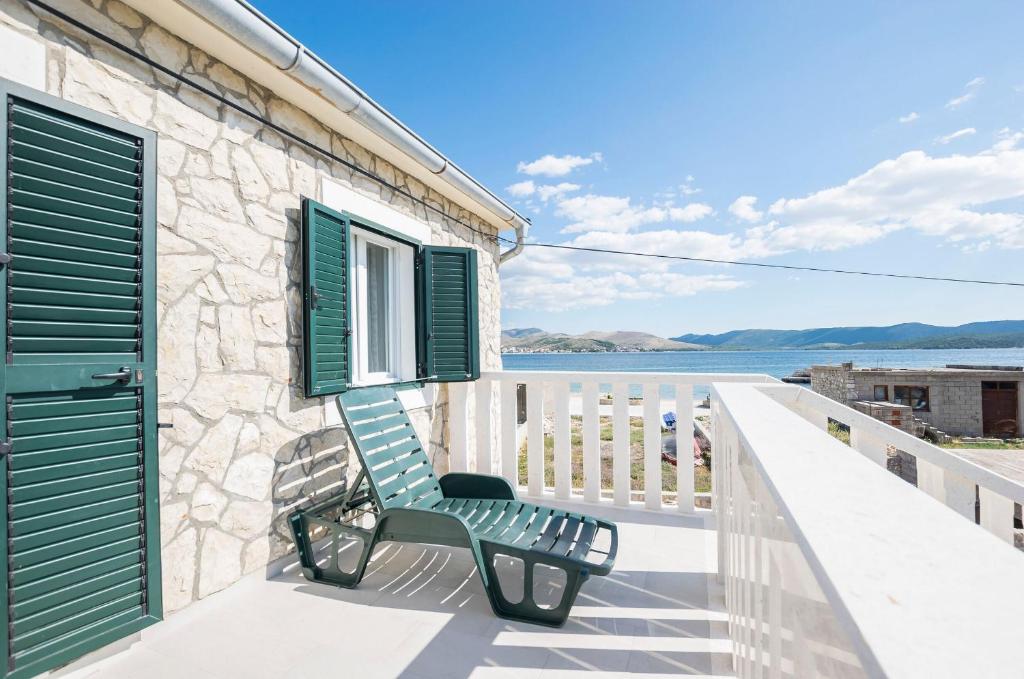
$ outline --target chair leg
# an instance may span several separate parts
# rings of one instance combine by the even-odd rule
[[[304,576],[310,581],[336,585],[347,588],[354,588],[362,579],[367,564],[377,541],[376,531],[331,522],[321,521],[300,511],[293,514],[288,518],[297,547],[300,563]],[[330,534],[330,545],[331,553],[327,564],[322,566],[317,564],[309,536],[310,525],[325,528]],[[343,571],[339,565],[338,552],[341,540],[347,537],[358,538],[363,543],[354,571]]]
[[[565,571],[566,575],[565,589],[558,605],[552,608],[543,608],[537,605],[533,597],[533,571],[536,564],[546,562],[531,555],[530,551],[505,548],[499,548],[482,541],[478,566],[492,609],[497,616],[507,619],[553,627],[562,627],[569,615],[582,584],[588,579],[589,573],[587,569],[558,564],[557,567]],[[498,555],[512,556],[522,559],[525,571],[524,576],[523,597],[519,602],[513,603],[508,601],[503,594],[494,564],[494,558]]]

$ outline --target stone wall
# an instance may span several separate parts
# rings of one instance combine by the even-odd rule
[[[160,432],[161,521],[165,610],[172,611],[223,588],[292,549],[283,518],[291,508],[313,494],[337,488],[346,476],[348,457],[344,431],[324,425],[337,421],[322,399],[304,399],[301,393],[301,271],[298,213],[300,195],[319,197],[321,178],[327,177],[430,225],[433,244],[477,247],[480,251],[481,358],[483,370],[500,369],[497,247],[496,243],[286,139],[257,122],[107,46],[19,0],[0,0],[0,30],[14,31],[45,47],[45,88],[51,94],[158,132],[158,340],[160,420],[175,425]],[[136,50],[390,182],[484,232],[494,234],[493,227],[236,72],[175,37],[116,0],[66,0],[60,9]],[[442,469],[447,467],[446,389],[442,386],[413,420]]]
[[[811,387],[813,391],[845,405],[848,405],[851,399],[851,393],[850,374],[851,364],[842,364],[840,365],[816,365],[811,367]]]

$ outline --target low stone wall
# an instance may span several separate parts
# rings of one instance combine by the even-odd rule
[[[326,177],[430,225],[432,244],[479,248],[481,368],[500,369],[497,245],[492,241],[286,139],[270,129],[19,0],[1,0],[0,38],[15,32],[46,47],[39,77],[50,94],[158,131],[158,269],[159,419],[175,427],[161,430],[160,451],[162,559],[165,609],[169,612],[223,588],[292,549],[284,518],[299,501],[339,487],[346,477],[349,457],[343,429],[324,426],[336,422],[323,399],[305,399],[301,392],[301,265],[298,224],[300,196],[320,197],[322,180]],[[59,8],[116,40],[240,104],[487,233],[497,233],[493,227],[201,51],[185,43],[116,0],[66,0]],[[447,468],[446,388],[430,389],[427,407],[413,413],[414,423],[443,470]]]

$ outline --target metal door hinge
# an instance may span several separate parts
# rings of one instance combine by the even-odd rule
[[[0,266],[4,266],[8,264],[12,261],[12,256],[10,253],[2,252],[0,255]]]
[[[9,435],[6,439],[0,441],[0,457],[8,455],[12,452],[12,439]]]

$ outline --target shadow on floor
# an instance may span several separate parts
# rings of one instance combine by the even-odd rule
[[[671,568],[686,549],[704,548],[706,532],[703,518],[610,509],[601,513],[620,523],[620,563],[643,567],[618,570],[606,577],[593,577],[583,586],[566,626],[556,629],[504,620],[493,615],[468,550],[403,543],[380,544],[358,588],[350,590],[306,582],[293,570],[280,578],[294,582],[297,592],[345,603],[337,611],[348,644],[362,644],[368,657],[345,661],[346,670],[366,676],[457,677],[537,676],[547,671],[622,674],[645,674],[718,675],[729,664],[724,612],[709,610],[707,570],[679,571]],[[537,587],[546,594],[557,597],[560,577],[538,582]],[[302,669],[311,674],[320,669],[311,665]]]

